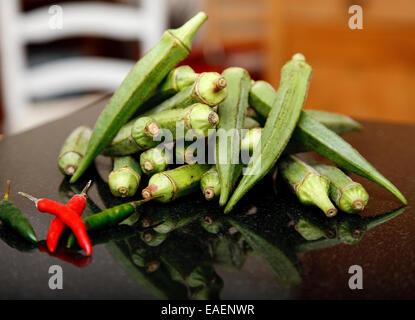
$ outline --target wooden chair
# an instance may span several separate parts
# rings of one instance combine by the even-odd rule
[[[68,93],[90,90],[100,90],[113,91],[118,87],[134,63],[133,61],[98,57],[89,57],[67,58],[39,65],[32,68],[27,68],[25,53],[25,45],[32,43],[45,43],[53,40],[85,35],[99,36],[111,39],[140,41],[143,52],[149,50],[159,39],[167,24],[167,16],[165,0],[141,0],[139,7],[129,5],[98,2],[68,2],[48,7],[43,7],[26,12],[22,12],[18,0],[0,0],[0,6],[2,75],[3,91],[5,106],[5,132],[9,134],[23,130],[22,124],[29,111],[31,98],[43,98]],[[62,13],[62,29],[58,25],[51,25],[51,19]],[[57,111],[51,109],[51,114]]]

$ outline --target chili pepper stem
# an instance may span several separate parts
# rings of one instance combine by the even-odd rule
[[[40,199],[37,198],[31,195],[24,192],[18,192],[18,194],[34,202],[36,205],[37,207],[37,204]]]
[[[4,200],[8,200],[9,196],[10,188],[11,181],[9,180],[7,180],[6,191],[4,195]]]
[[[84,197],[85,198],[87,198],[87,193],[92,183],[92,180],[89,180],[81,192],[80,195]]]

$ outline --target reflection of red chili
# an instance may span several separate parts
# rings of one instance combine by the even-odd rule
[[[85,256],[77,252],[69,251],[71,250],[66,249],[66,247],[59,246],[56,251],[57,252],[51,253],[46,246],[44,241],[40,241],[42,242],[39,242],[38,250],[41,252],[45,252],[49,254],[50,256],[55,257],[63,261],[67,262],[80,268],[85,267],[91,263],[93,258],[89,256]]]
[[[38,199],[36,203],[39,211],[49,213],[55,215],[67,226],[70,228],[76,237],[80,245],[89,257],[92,253],[92,246],[89,238],[87,234],[86,227],[81,217],[75,212],[68,207],[55,201],[47,199]]]
[[[51,252],[55,252],[59,239],[66,226],[57,216],[51,222],[47,236],[47,247]],[[82,213],[86,205],[86,196],[83,194],[74,195],[66,205],[69,208],[75,212],[80,216]]]

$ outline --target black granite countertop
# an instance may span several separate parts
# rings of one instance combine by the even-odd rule
[[[415,126],[363,121],[364,132],[346,134],[345,138],[402,191],[410,204],[402,210],[400,202],[380,187],[362,178],[354,177],[363,184],[370,194],[369,205],[360,217],[339,214],[336,221],[330,222],[317,210],[303,206],[278,182],[276,195],[271,177],[267,177],[246,196],[231,215],[223,216],[215,204],[206,202],[200,195],[189,196],[166,205],[144,204],[138,211],[141,217],[155,213],[166,213],[191,221],[160,238],[162,244],[150,246],[142,240],[149,229],[143,229],[139,222],[93,233],[90,238],[95,244],[93,258],[88,258],[75,248],[67,251],[62,242],[56,256],[43,251],[44,243],[40,243],[39,248],[29,246],[3,225],[0,231],[0,299],[14,298],[43,299],[143,299],[166,298],[181,299],[204,294],[225,299],[353,299],[369,298],[415,299],[415,213],[412,205],[415,200],[415,150],[414,146]],[[95,167],[88,171],[84,179],[72,187],[57,170],[57,157],[64,139],[76,127],[83,124],[92,126],[105,104],[103,100],[65,118],[21,134],[4,138],[0,143],[0,189],[3,194],[7,178],[12,181],[10,198],[29,219],[40,239],[45,239],[52,216],[38,212],[32,203],[16,194],[19,190],[38,196],[64,202],[90,178],[95,181],[89,195],[89,213],[121,202],[110,195],[105,182],[110,166],[109,160],[102,157],[97,158]],[[343,219],[348,219],[366,231],[361,241],[352,245],[341,243],[337,238],[306,241],[296,231],[294,225],[299,217],[312,217],[329,229]],[[196,266],[209,272],[208,291],[187,288],[180,279],[187,278]],[[363,290],[349,289],[349,268],[354,265],[361,266],[363,271]],[[63,290],[49,288],[49,270],[52,265],[62,266],[63,275]],[[207,216],[223,226],[222,231],[217,234],[207,232],[200,224]],[[381,216],[390,220],[374,226]],[[143,262],[143,257],[151,257]]]

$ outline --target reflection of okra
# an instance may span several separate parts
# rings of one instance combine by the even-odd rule
[[[114,196],[121,197],[130,197],[135,195],[141,179],[141,171],[140,167],[138,163],[133,157],[129,156],[125,156],[123,157],[115,157],[113,171],[109,174],[108,181],[109,186],[111,191]]]
[[[211,233],[216,234],[222,229],[223,225],[223,224],[220,218],[217,217],[212,215],[204,215],[200,217],[200,221],[203,228],[207,231]]]
[[[330,180],[330,197],[336,204],[340,210],[349,213],[356,213],[363,210],[367,204],[369,195],[360,183],[355,182],[341,170],[333,166],[323,164],[319,164],[313,166],[318,172]]]
[[[295,156],[288,156],[279,162],[279,168],[283,178],[285,179],[296,194],[301,203],[308,205],[316,205],[324,212],[327,217],[334,217],[338,212],[331,202],[328,196],[329,188],[330,183],[328,179],[322,176],[314,169],[306,163]]]
[[[86,151],[90,137],[92,132],[90,128],[83,126],[77,128],[68,136],[63,145],[58,158],[58,166],[61,172],[66,175],[73,175],[77,168],[79,163],[83,157]]]
[[[235,269],[239,269],[243,266],[246,257],[244,252],[240,244],[237,239],[228,234],[221,234],[215,239],[214,248],[214,262],[230,270]]]
[[[160,137],[164,130],[166,139],[182,139],[190,132],[199,137],[203,137],[208,135],[210,129],[214,129],[219,122],[219,117],[211,108],[204,104],[197,103],[183,109],[168,110],[155,114],[150,117],[145,116],[134,119],[121,128],[108,147],[104,150],[103,154],[110,156],[128,155],[143,150],[147,150],[160,144],[160,139],[155,139]]]
[[[227,95],[227,87],[226,80],[219,74],[215,72],[208,72],[199,74],[193,85],[189,86],[185,88],[169,99],[165,100],[164,102],[144,114],[147,116],[152,116],[166,110],[184,108],[195,103],[202,103],[212,107],[217,105],[225,99]]]
[[[167,234],[166,233],[162,233],[156,232],[153,230],[147,230],[141,233],[141,238],[147,245],[152,246],[158,246],[163,243],[166,239],[167,238]]]
[[[214,267],[210,264],[204,264],[197,267],[190,275],[187,282],[191,290],[192,298],[195,300],[216,300],[220,299],[220,294],[223,288],[224,284],[222,279],[215,271]]]
[[[155,197],[155,201],[168,202],[180,197],[188,194],[198,189],[200,184],[200,180],[202,176],[210,167],[210,165],[200,164],[189,165],[181,166],[175,169],[155,174],[150,178],[148,186],[141,192],[144,199]]]

